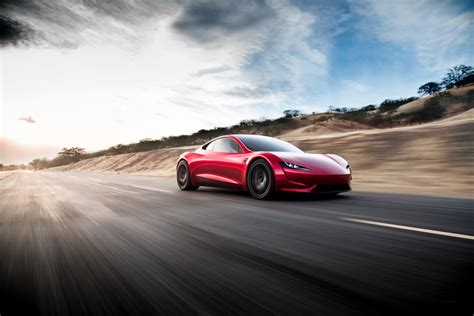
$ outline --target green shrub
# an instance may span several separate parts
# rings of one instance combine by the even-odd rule
[[[387,99],[382,102],[379,107],[380,112],[392,112],[396,110],[399,107],[405,104],[413,101],[418,99],[418,97],[411,97],[409,98],[402,98],[394,100]]]
[[[412,124],[415,123],[424,123],[434,121],[438,119],[442,118],[446,111],[446,109],[441,105],[437,99],[430,99],[425,103],[421,109],[415,112],[410,113],[407,117],[407,122]]]

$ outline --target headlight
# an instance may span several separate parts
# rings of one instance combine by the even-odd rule
[[[311,169],[301,166],[297,165],[293,163],[285,162],[281,162],[282,167],[290,168],[291,169],[304,170],[306,171]]]

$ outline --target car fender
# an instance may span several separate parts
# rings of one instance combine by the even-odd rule
[[[347,160],[340,156],[335,154],[326,154],[324,155],[330,158],[340,165],[344,168],[346,168],[349,164]]]
[[[274,185],[274,189],[277,190],[281,179],[282,178],[286,179],[283,169],[279,163],[279,158],[275,155],[271,153],[266,152],[256,153],[250,157],[249,157],[247,161],[242,175],[244,189],[248,191],[247,182],[248,169],[253,162],[258,159],[264,159],[270,166],[273,172]]]
[[[181,160],[187,161],[185,162],[188,163],[187,159],[187,155],[191,152],[185,152],[181,154],[178,158],[176,162],[176,165],[178,165]]]

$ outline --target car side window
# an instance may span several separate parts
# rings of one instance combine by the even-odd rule
[[[208,151],[213,151],[214,145],[215,145],[215,141],[214,141],[210,143],[205,147],[203,148]]]
[[[230,138],[221,138],[209,144],[205,149],[211,151],[217,152],[234,153],[239,153],[243,151],[237,142]]]

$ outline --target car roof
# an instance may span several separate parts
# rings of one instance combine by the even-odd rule
[[[272,137],[260,135],[244,134],[229,134],[227,135],[222,135],[214,138],[208,141],[201,146],[201,148],[205,147],[205,146],[214,141],[223,138],[229,138],[233,139],[241,146],[243,150],[247,152],[251,152],[251,150],[247,148],[240,138],[238,137],[241,136],[257,138],[261,137],[270,138],[274,138]]]
[[[232,134],[230,135],[226,135],[229,136],[237,137],[237,138],[241,136],[249,137],[253,137],[257,138],[261,137],[270,138],[275,138],[273,137],[262,135],[246,134]]]
[[[205,143],[207,143],[222,138],[228,138],[239,139],[239,137],[243,136],[247,137],[260,138],[275,138],[273,137],[262,135],[244,134],[226,134],[228,135],[223,135],[216,137],[212,139]]]

